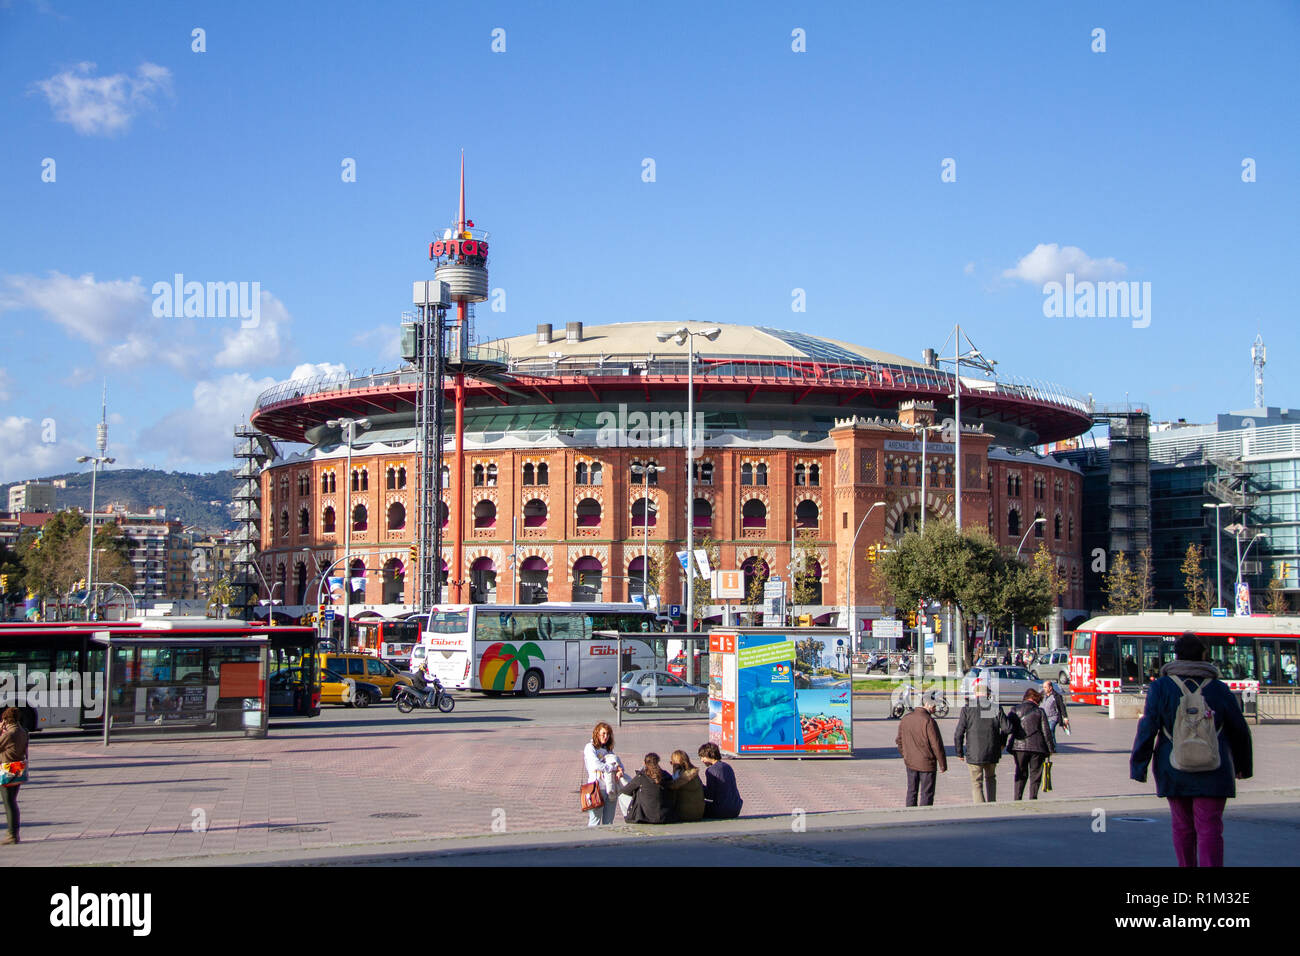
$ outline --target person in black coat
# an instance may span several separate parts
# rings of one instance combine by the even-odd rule
[[[1014,780],[1014,800],[1022,800],[1027,780],[1030,788],[1029,799],[1036,800],[1041,781],[1044,762],[1055,750],[1047,719],[1040,706],[1042,696],[1037,690],[1029,689],[1025,693],[1021,704],[1017,705],[1012,712],[1013,733],[1010,748],[1016,764]]]
[[[625,820],[630,823],[663,824],[675,822],[675,801],[670,785],[672,781],[670,775],[660,768],[659,754],[647,753],[644,759],[644,767],[621,789],[620,802],[623,803]]]
[[[985,687],[982,696],[965,704],[960,711],[954,737],[955,754],[967,763],[971,776],[973,802],[996,802],[996,766],[1012,728],[1010,721],[993,699],[991,688]]]
[[[1235,696],[1219,678],[1218,668],[1205,660],[1205,644],[1198,636],[1188,632],[1175,642],[1175,660],[1165,665],[1147,692],[1144,714],[1138,725],[1130,760],[1130,778],[1146,783],[1148,766],[1154,761],[1157,795],[1166,798],[1170,804],[1173,841],[1179,867],[1223,866],[1224,849],[1222,815],[1228,798],[1236,796],[1235,780],[1249,778],[1254,771],[1251,735]],[[1219,768],[1201,772],[1180,771],[1171,764],[1174,721],[1183,695],[1180,680],[1192,689],[1199,688],[1207,708],[1212,712],[1219,745]]]

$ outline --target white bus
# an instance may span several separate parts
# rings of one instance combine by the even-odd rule
[[[615,641],[592,636],[599,631],[652,634],[659,632],[664,622],[653,612],[635,604],[544,604],[522,605],[474,604],[444,605],[431,609],[419,645],[412,651],[411,669],[424,665],[448,688],[521,693],[532,697],[544,689],[606,689],[615,686],[620,672],[654,668],[656,661],[650,642],[624,640],[621,666]]]

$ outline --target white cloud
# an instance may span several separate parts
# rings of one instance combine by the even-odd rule
[[[80,445],[67,441],[43,442],[43,425],[41,421],[16,416],[0,417],[0,481],[8,482],[41,477],[67,472],[76,469],[75,457],[84,453]]]
[[[401,363],[401,329],[397,323],[388,323],[355,335],[351,343],[359,348],[371,350],[379,360],[388,363],[397,364]]]
[[[296,366],[290,375],[288,380],[307,380],[324,376],[341,378],[347,376],[347,369],[344,364],[323,362],[321,363],[306,363]]]
[[[52,108],[56,121],[67,123],[82,135],[109,135],[127,130],[135,114],[142,108],[152,107],[154,95],[171,93],[171,72],[167,68],[147,62],[141,64],[134,76],[123,73],[106,76],[94,76],[95,63],[82,62],[71,70],[67,70],[34,84],[44,95]]]
[[[0,312],[28,308],[41,312],[50,320],[90,342],[100,344],[128,332],[151,314],[149,296],[140,278],[97,282],[90,272],[76,278],[54,271],[45,279],[27,275],[4,276],[5,289],[0,290]]]
[[[1092,281],[1117,277],[1127,273],[1127,266],[1113,258],[1098,259],[1090,257],[1080,248],[1073,246],[1058,247],[1056,243],[1046,244],[1040,243],[1028,254],[1019,260],[1014,268],[1003,270],[1003,278],[1016,279],[1040,286],[1051,281],[1063,282],[1067,273],[1073,273],[1076,279]]]
[[[968,262],[965,266],[963,270],[964,274],[970,276],[974,274],[975,270],[975,266],[974,262]]]
[[[270,364],[282,359],[285,346],[281,339],[281,329],[292,321],[290,314],[282,302],[272,294],[263,290],[260,294],[260,301],[257,326],[248,328],[237,326],[230,329],[223,335],[224,346],[214,359],[214,364],[219,367],[232,368]]]
[[[199,465],[205,467],[232,467],[233,426],[247,421],[257,395],[277,382],[273,377],[255,379],[242,371],[211,380],[198,381],[193,387],[193,407],[171,412],[141,434],[138,445],[163,451],[167,464]]]

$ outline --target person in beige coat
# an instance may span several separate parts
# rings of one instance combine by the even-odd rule
[[[907,775],[906,807],[933,805],[937,772],[947,772],[945,748],[933,714],[938,706],[933,694],[927,695],[922,706],[911,711],[900,720],[896,744],[905,764]]]
[[[20,724],[18,708],[8,707],[0,717],[0,763],[8,763],[16,761],[28,761],[28,733]],[[15,844],[20,842],[19,837],[20,819],[17,798],[20,786],[15,784],[0,787],[6,814],[9,835],[0,844]]]

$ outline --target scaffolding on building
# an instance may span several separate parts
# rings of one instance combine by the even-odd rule
[[[232,539],[236,546],[231,573],[232,601],[230,608],[235,615],[246,620],[253,618],[259,595],[259,579],[253,566],[259,551],[262,513],[260,475],[265,466],[277,457],[275,446],[269,437],[248,425],[239,425],[234,428],[235,442],[234,457],[240,462],[235,471],[236,485],[233,497],[236,528]]]
[[[1132,561],[1151,544],[1150,499],[1150,414],[1146,408],[1127,404],[1121,407],[1094,406],[1092,413],[1094,422],[1107,425],[1109,433],[1109,473],[1109,551],[1112,555],[1123,553]]]
[[[441,601],[442,507],[442,480],[445,421],[443,378],[445,369],[446,315],[449,304],[446,283],[434,280],[417,284],[416,304],[420,309],[419,323],[404,324],[403,357],[417,365],[420,376],[417,413],[419,467],[417,535],[416,544],[416,606],[423,614]]]

